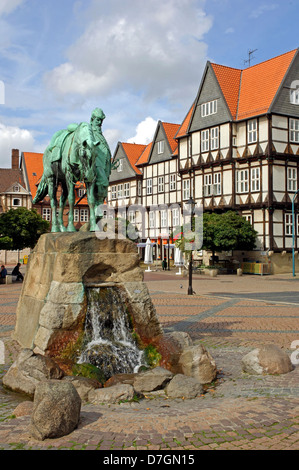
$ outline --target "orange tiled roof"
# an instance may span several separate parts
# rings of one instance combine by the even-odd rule
[[[163,127],[168,141],[170,145],[172,152],[174,153],[178,145],[175,139],[175,136],[178,131],[178,130],[180,127],[180,125],[176,124],[162,122]]]
[[[234,69],[216,64],[211,64],[228,105],[234,120],[240,120],[253,117],[267,113],[294,57],[298,49],[289,52],[243,70]]]
[[[145,147],[145,148],[139,159],[138,159],[136,163],[137,167],[139,165],[145,164],[147,163],[149,158],[150,152],[152,146],[152,142]]]
[[[27,174],[29,187],[28,189],[32,195],[32,199],[35,197],[37,189],[37,184],[40,180],[42,176],[43,172],[43,154],[39,153],[27,152],[23,152],[23,155]]]
[[[136,173],[141,175],[142,174],[140,170],[136,165],[137,162],[142,154],[146,148],[146,145],[129,143],[122,143],[123,148],[132,167]]]
[[[177,138],[185,136],[187,134],[187,130],[189,126],[194,107],[194,104],[193,104],[190,109],[188,113],[175,136],[175,138]]]

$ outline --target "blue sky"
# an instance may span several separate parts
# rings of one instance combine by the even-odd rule
[[[73,122],[88,121],[94,107],[101,107],[107,116],[102,129],[113,152],[119,140],[146,144],[151,140],[158,120],[181,123],[196,95],[207,60],[238,68],[245,68],[249,50],[254,50],[252,65],[298,47],[298,5],[297,1],[192,0],[0,0],[0,80],[5,86],[5,103],[0,105],[0,167],[9,167],[11,148],[18,148],[22,151],[43,152],[54,132]]]

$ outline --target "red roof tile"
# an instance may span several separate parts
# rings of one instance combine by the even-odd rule
[[[132,167],[136,173],[140,175],[142,174],[140,170],[136,165],[137,162],[140,157],[146,148],[146,145],[138,144],[126,143],[122,143],[123,148]]]
[[[267,113],[298,49],[289,52],[243,70],[235,69],[216,64],[211,64],[234,120],[240,120],[253,117]]]
[[[176,124],[162,122],[163,127],[168,141],[170,145],[172,152],[174,153],[177,148],[178,145],[176,139],[175,141],[175,136],[177,133],[180,127],[180,125]]]
[[[185,136],[187,133],[187,132],[190,122],[194,107],[194,104],[193,104],[190,109],[186,116],[177,133],[175,136],[175,138],[177,138]]]
[[[151,143],[147,145],[144,150],[140,157],[136,163],[137,166],[142,165],[148,163],[148,161],[152,145],[152,143]]]

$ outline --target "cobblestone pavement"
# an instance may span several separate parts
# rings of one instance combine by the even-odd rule
[[[25,449],[126,450],[146,450],[150,452],[166,451],[223,450],[299,450],[299,365],[291,373],[279,376],[251,376],[241,371],[241,358],[259,344],[275,343],[292,355],[291,342],[299,340],[299,296],[297,304],[296,297],[299,284],[289,276],[243,276],[193,277],[193,287],[196,293],[193,297],[187,295],[188,280],[171,272],[146,273],[145,278],[162,325],[166,331],[187,331],[194,341],[202,342],[214,358],[218,369],[218,378],[201,397],[192,400],[172,399],[155,395],[136,402],[98,406],[86,404],[82,405],[81,420],[78,428],[66,437],[39,442],[32,439],[28,432],[30,417],[12,418],[12,414],[21,397],[0,390],[0,450]],[[2,375],[12,362],[18,351],[18,346],[9,338],[15,322],[16,304],[20,293],[21,285],[0,286],[0,337],[6,345],[6,364],[1,371]]]

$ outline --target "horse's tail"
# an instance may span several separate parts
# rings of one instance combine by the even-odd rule
[[[41,201],[47,195],[48,191],[48,186],[47,181],[44,175],[43,176],[38,186],[37,192],[33,201],[33,204],[35,204]]]

